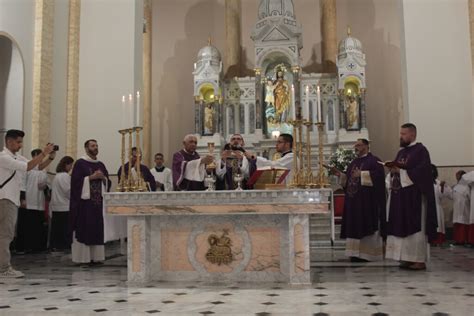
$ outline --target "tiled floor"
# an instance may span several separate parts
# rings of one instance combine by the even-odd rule
[[[0,315],[36,315],[40,313],[63,315],[127,315],[134,314],[179,315],[401,315],[474,315],[474,249],[459,247],[432,249],[432,261],[427,272],[404,271],[391,264],[340,264],[333,266],[329,263],[315,264],[313,270],[314,283],[310,286],[291,287],[285,284],[261,284],[257,285],[243,284],[221,285],[201,283],[186,284],[156,283],[141,287],[127,286],[125,260],[123,256],[112,258],[103,266],[91,268],[83,268],[72,265],[68,257],[59,255],[35,255],[17,256],[13,257],[14,267],[26,273],[26,279],[0,280]]]

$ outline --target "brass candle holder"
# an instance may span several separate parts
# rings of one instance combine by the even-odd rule
[[[313,182],[313,177],[311,159],[312,148],[311,147],[310,128],[313,124],[314,123],[310,120],[305,120],[303,124],[306,126],[306,162],[305,183],[305,187],[307,188],[311,188],[315,186]]]
[[[136,187],[138,192],[143,192],[147,191],[147,188],[145,182],[141,173],[141,166],[142,156],[140,142],[140,131],[144,129],[141,127],[134,127],[134,129],[136,137],[137,159],[136,160],[135,168],[137,175],[136,183]]]
[[[316,180],[315,187],[320,188],[325,188],[330,186],[329,182],[328,182],[325,170],[323,166],[323,161],[324,157],[323,153],[324,131],[325,123],[323,122],[318,122],[314,124],[317,126],[318,130],[319,146],[318,144],[319,163],[318,161],[319,167],[318,174],[316,178]]]
[[[121,175],[117,189],[118,192],[143,192],[148,190],[148,189],[141,173],[141,169],[142,153],[140,145],[140,131],[144,128],[140,127],[135,127],[119,130],[121,137]],[[134,136],[137,150],[137,155],[135,165],[132,166],[133,156],[132,148],[133,144]],[[132,168],[135,168],[136,176],[132,173]],[[127,149],[126,138],[128,133],[128,147]],[[126,161],[128,158],[128,167],[126,170]]]
[[[128,185],[129,183],[127,174],[125,171],[125,157],[126,153],[124,149],[125,149],[126,139],[126,134],[128,133],[128,129],[123,129],[125,130],[118,130],[121,135],[121,149],[122,147],[121,154],[121,175],[119,181],[118,188],[117,186],[117,191],[122,192],[127,192],[129,189]]]
[[[300,130],[301,125],[303,121],[300,119],[294,119],[296,120],[292,120],[288,121],[289,124],[293,126],[293,149],[292,147],[293,155],[293,167],[292,178],[290,183],[290,187],[292,188],[296,188],[302,186],[299,167],[298,160],[298,153],[299,149],[298,140],[299,140],[298,133]]]

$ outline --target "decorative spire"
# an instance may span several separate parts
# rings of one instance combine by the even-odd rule
[[[209,36],[208,39],[208,46],[211,46],[212,42],[211,40],[211,36]]]
[[[350,36],[351,36],[351,28],[348,24],[347,29],[347,35]]]

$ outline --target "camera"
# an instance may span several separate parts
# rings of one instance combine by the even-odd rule
[[[58,145],[54,145],[53,148],[54,151],[59,151],[59,146]]]

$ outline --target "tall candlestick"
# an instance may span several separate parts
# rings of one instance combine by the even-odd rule
[[[322,122],[322,110],[321,103],[320,88],[321,87],[317,86],[317,122]]]
[[[129,94],[129,118],[128,122],[131,128],[132,127],[133,127],[134,110],[133,103],[133,95],[131,94]]]
[[[295,99],[295,89],[293,83],[291,86],[291,100],[292,104],[291,113],[291,118],[292,120],[296,120],[296,116]]]
[[[303,116],[304,116],[309,120],[310,120],[309,113],[309,87],[310,86],[306,85],[305,92],[306,93],[305,104]]]
[[[122,96],[121,105],[121,112],[122,124],[121,128],[127,128],[126,117],[126,103],[125,96]]]
[[[137,100],[136,109],[136,126],[140,126],[140,94],[138,90],[136,93],[136,102]]]

